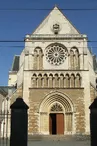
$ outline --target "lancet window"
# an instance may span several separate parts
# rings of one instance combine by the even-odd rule
[[[42,69],[43,67],[43,53],[41,48],[40,47],[36,47],[34,50],[34,66],[33,64],[34,68],[35,69]]]
[[[74,51],[72,50],[70,50],[70,69],[74,69]]]
[[[37,75],[35,74],[33,74],[32,81],[32,85],[33,87],[37,87]]]
[[[48,78],[47,74],[44,74],[43,79],[43,85],[44,87],[48,87]]]
[[[70,87],[75,87],[75,77],[73,73],[70,78]]]
[[[54,78],[55,87],[59,87],[59,78],[57,73],[56,75],[55,73]]]
[[[81,87],[81,79],[80,74],[77,74],[75,80],[75,87]]]
[[[38,86],[39,88],[42,87],[42,75],[40,73],[38,76]]]
[[[65,79],[66,87],[69,88],[70,86],[70,79],[69,74],[66,74]]]
[[[50,74],[49,77],[49,87],[53,87],[53,74]]]
[[[80,60],[79,56],[79,52],[77,48],[76,47],[72,47],[70,51],[70,69],[79,69],[80,67],[80,63],[79,58]]]
[[[64,86],[64,76],[65,75],[61,74],[60,75],[59,81],[60,81],[59,85],[62,89]]]

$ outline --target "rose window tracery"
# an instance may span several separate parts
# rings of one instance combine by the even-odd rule
[[[46,49],[46,58],[48,62],[54,65],[58,65],[62,64],[65,60],[67,56],[67,49],[63,46],[59,44],[55,44],[48,46]]]

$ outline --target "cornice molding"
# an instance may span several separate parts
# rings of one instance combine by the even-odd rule
[[[82,34],[57,34],[59,35],[51,34],[35,34],[31,35],[26,35],[25,40],[25,41],[29,41],[28,42],[32,40],[62,40],[66,39],[71,40],[72,39],[77,40],[81,40],[86,41],[87,40],[87,36]]]

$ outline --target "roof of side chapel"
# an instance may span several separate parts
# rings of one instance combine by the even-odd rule
[[[11,71],[18,71],[19,69],[19,62],[20,56],[16,55],[15,55],[13,60],[12,67]]]
[[[70,27],[73,27],[71,29],[73,29],[75,31],[75,34],[80,34],[80,32],[75,27],[70,20],[68,20],[68,18],[62,13],[62,11],[55,5],[55,6],[46,17],[39,25],[34,31],[32,34],[37,34],[37,33],[39,34],[38,32],[42,29],[42,27],[44,27],[46,20],[53,16],[52,16],[55,12],[56,11],[56,14],[58,14],[58,15],[60,14],[62,16],[60,16],[63,19],[63,21],[66,21]],[[58,21],[58,18],[55,18],[55,20],[54,21]],[[63,18],[62,17],[63,17]],[[50,21],[50,20],[49,20]],[[48,23],[48,22],[47,23]],[[59,22],[60,23],[60,22]],[[65,24],[64,24],[65,25]],[[44,33],[44,32],[43,32]],[[41,34],[41,33],[40,33]],[[72,33],[71,33],[72,34]]]

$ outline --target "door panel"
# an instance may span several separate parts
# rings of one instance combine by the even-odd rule
[[[64,114],[60,113],[57,113],[56,116],[56,124],[57,128],[56,126],[57,130],[57,134],[64,134]]]
[[[51,113],[49,116],[49,131],[51,135],[52,133],[52,122]]]
[[[64,114],[60,113],[53,114],[53,113],[49,115],[49,133],[52,134],[64,134]]]
[[[50,134],[56,134],[56,114],[50,114],[49,117],[49,128]]]
[[[52,120],[52,134],[56,134],[56,114],[51,114]]]

